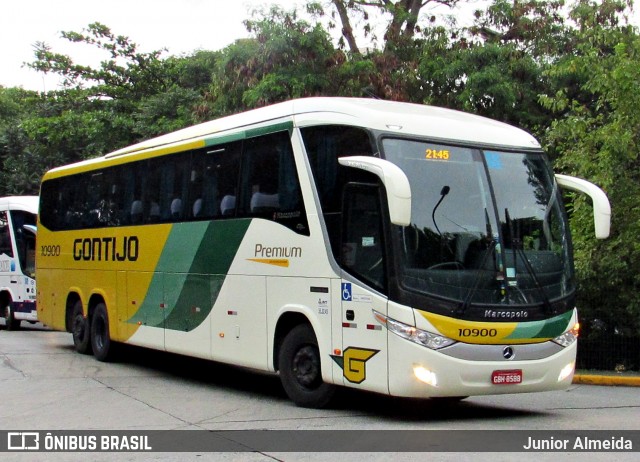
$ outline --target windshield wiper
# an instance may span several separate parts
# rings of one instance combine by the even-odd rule
[[[541,296],[544,308],[548,315],[551,311],[551,304],[543,287],[538,278],[535,270],[531,264],[524,251],[520,237],[520,233],[515,234],[514,229],[513,221],[510,217],[509,211],[505,207],[505,217],[509,230],[511,241],[511,245],[513,253],[513,259],[514,271],[516,271],[517,265],[517,257],[519,255],[523,262],[526,269],[533,281]]]
[[[497,240],[492,240],[488,247],[484,252],[474,280],[474,282],[465,299],[458,309],[458,314],[462,314],[466,312],[471,303],[471,301],[479,286],[483,272],[483,268],[484,268],[489,256],[492,254],[497,245]]]
[[[486,234],[488,239],[492,239],[488,247],[484,252],[481,260],[472,286],[458,310],[458,314],[462,314],[466,312],[471,303],[473,296],[476,292],[480,283],[481,277],[483,274],[482,270],[485,266],[487,260],[499,243],[493,238],[493,231],[486,206],[484,210],[485,218]]]

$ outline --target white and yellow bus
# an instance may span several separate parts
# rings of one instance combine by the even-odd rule
[[[0,198],[0,316],[4,317],[6,329],[10,330],[19,329],[22,320],[33,323],[37,321],[35,274],[36,226],[39,200],[37,196],[11,196]]]
[[[576,287],[569,230],[559,186],[588,193],[593,199],[597,237],[608,236],[610,208],[605,193],[587,181],[554,174],[536,139],[516,128],[473,115],[414,104],[347,98],[313,98],[295,100],[219,119],[159,137],[93,159],[48,171],[42,182],[38,244],[38,311],[43,324],[72,333],[75,349],[108,361],[115,342],[143,346],[278,373],[289,397],[300,406],[326,406],[337,384],[396,396],[429,398],[557,390],[570,386],[574,369],[578,321],[574,304]]]

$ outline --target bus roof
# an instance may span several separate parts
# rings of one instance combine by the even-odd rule
[[[10,196],[6,197],[0,197],[0,210],[20,210],[30,212],[36,214],[38,213],[39,200],[38,196]]]
[[[381,130],[402,136],[413,135],[445,141],[463,142],[515,149],[539,149],[540,145],[535,138],[525,131],[507,124],[483,117],[458,111],[425,105],[372,99],[335,97],[313,97],[292,100],[236,114],[196,125],[144,141],[107,154],[103,158],[114,158],[129,154],[193,142],[213,136],[222,136],[226,132],[240,131],[257,124],[268,125],[270,121],[274,123],[285,120],[291,121],[298,126],[305,126],[323,124],[347,124]],[[99,161],[100,157],[76,165],[88,164]]]

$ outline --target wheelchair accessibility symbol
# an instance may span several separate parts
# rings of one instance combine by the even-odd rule
[[[352,301],[352,287],[351,283],[342,283],[342,292],[341,290],[342,296],[342,300],[345,301]]]

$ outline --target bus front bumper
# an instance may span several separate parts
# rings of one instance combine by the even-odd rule
[[[23,320],[31,322],[37,322],[38,320],[36,302],[34,301],[25,301],[23,302],[13,302],[12,307],[15,319],[19,320]]]
[[[577,341],[549,356],[532,360],[517,360],[517,354],[512,360],[490,361],[462,359],[446,355],[440,352],[428,349],[390,334],[389,339],[390,358],[397,358],[389,361],[389,393],[394,396],[422,398],[437,397],[451,397],[536,392],[567,389],[571,385],[574,372],[577,347]],[[516,348],[522,350],[527,345],[517,345]],[[484,345],[478,345],[474,348],[482,349]]]

